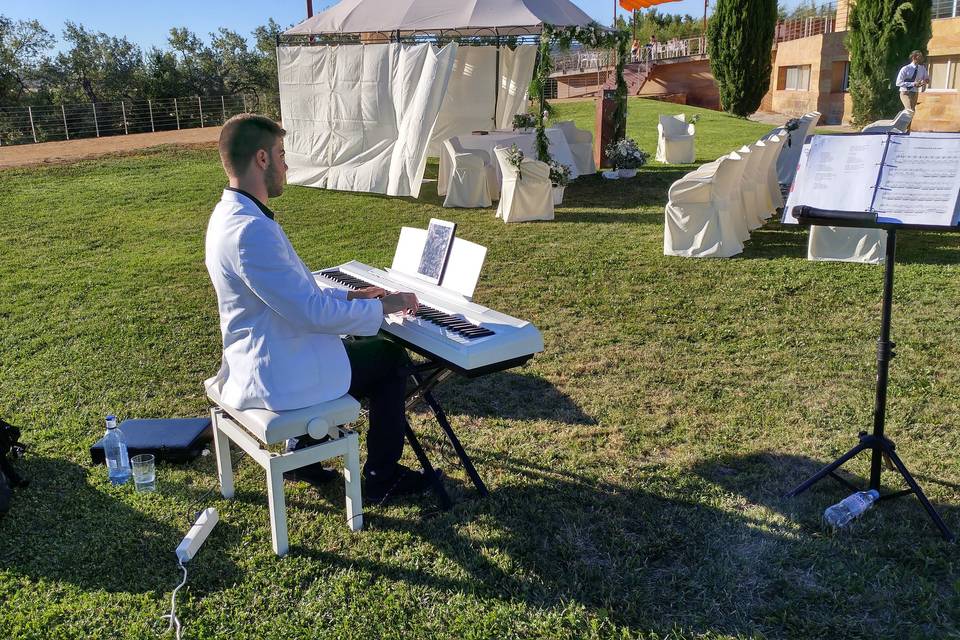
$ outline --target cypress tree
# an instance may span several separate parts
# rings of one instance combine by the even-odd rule
[[[853,105],[851,121],[860,127],[878,119],[891,117],[902,108],[895,82],[898,69],[908,62],[910,51],[919,50],[926,54],[926,47],[931,35],[931,0],[855,0],[849,15],[849,29],[845,44],[850,54],[849,89]]]
[[[714,12],[708,24],[708,40],[711,68],[719,88],[721,109],[734,115],[745,117],[757,109],[769,86],[772,61],[772,46],[777,15],[777,0],[717,0]]]

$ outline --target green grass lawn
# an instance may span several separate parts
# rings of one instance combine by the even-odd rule
[[[287,485],[291,554],[278,561],[271,552],[263,471],[247,459],[238,463],[236,500],[220,499],[212,455],[185,466],[161,466],[154,496],[108,485],[103,468],[90,468],[87,447],[101,435],[104,417],[204,416],[203,379],[217,370],[220,354],[216,301],[203,264],[204,225],[224,182],[215,149],[165,149],[71,165],[0,171],[0,415],[24,427],[31,454],[19,465],[33,481],[0,524],[0,638],[151,638],[163,630],[170,592],[180,578],[172,552],[201,506],[216,506],[222,521],[194,561],[177,607],[189,638],[941,638],[960,635],[960,563],[912,497],[882,504],[841,535],[822,530],[821,511],[847,493],[828,481],[795,500],[781,497],[792,485],[851,446],[871,421],[882,270],[873,266],[807,262],[805,231],[772,223],[754,233],[743,255],[722,261],[663,257],[662,228],[667,186],[690,168],[651,164],[632,181],[577,180],[553,222],[504,226],[489,210],[443,210],[430,183],[419,201],[293,187],[272,203],[300,256],[315,269],[354,259],[380,266],[389,264],[401,225],[425,226],[430,216],[456,220],[459,235],[490,248],[475,300],[538,325],[547,349],[522,369],[447,384],[438,394],[492,493],[479,500],[425,412],[410,417],[446,473],[456,507],[439,513],[430,497],[367,511],[365,531],[352,535],[344,524],[343,486]],[[892,362],[888,425],[899,450],[951,527],[960,531],[960,322],[960,239],[949,234],[903,234],[900,245],[893,329],[898,357]],[[698,163],[756,139],[768,127],[698,109],[631,99],[628,133],[653,152],[657,113],[698,112]],[[558,110],[587,127],[592,121],[592,103],[571,103]],[[848,466],[848,477],[862,482],[868,472],[865,456]]]

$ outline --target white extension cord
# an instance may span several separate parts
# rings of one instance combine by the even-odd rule
[[[176,596],[179,590],[186,584],[187,574],[186,563],[190,562],[199,550],[219,520],[218,512],[212,507],[206,509],[201,513],[176,550],[176,555],[178,559],[178,566],[183,572],[183,579],[172,592],[171,599],[171,612],[161,618],[165,620],[169,619],[169,624],[166,633],[174,629],[176,640],[181,640],[182,624],[176,614]]]

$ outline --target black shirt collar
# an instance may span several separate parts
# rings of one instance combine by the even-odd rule
[[[255,203],[262,213],[269,219],[274,220],[275,218],[275,213],[262,203],[255,197],[249,193],[241,189],[228,186],[225,189],[245,196]]]

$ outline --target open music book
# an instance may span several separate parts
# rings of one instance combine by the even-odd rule
[[[954,226],[960,223],[960,133],[913,133],[909,135],[898,134],[828,135],[813,136],[800,155],[797,174],[788,197],[783,216],[783,223],[798,223],[793,214],[794,207],[807,206],[819,209],[874,213],[878,223],[914,225]]]

